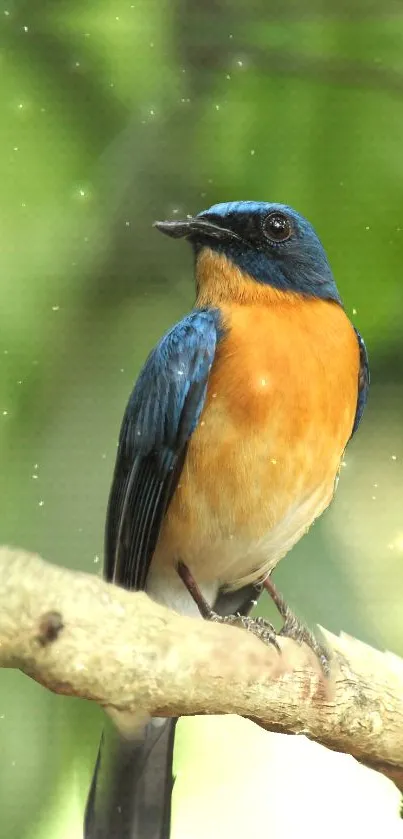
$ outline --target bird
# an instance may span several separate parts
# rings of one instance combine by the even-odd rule
[[[324,247],[309,221],[287,204],[253,201],[218,203],[194,216],[154,223],[157,230],[174,239],[185,238],[191,245],[194,257],[196,297],[193,309],[166,333],[148,357],[133,388],[123,418],[107,512],[104,573],[107,580],[131,590],[145,590],[151,598],[181,614],[210,616],[224,620],[236,620],[259,633],[259,624],[248,615],[264,585],[286,619],[283,630],[315,646],[315,639],[289,614],[271,579],[272,571],[332,501],[345,448],[359,426],[369,393],[369,364],[364,340],[350,321],[342,302]],[[116,712],[102,739],[86,809],[84,839],[168,839],[170,831],[170,804],[173,786],[172,763],[175,720],[151,720]],[[260,624],[260,632],[275,644],[271,631]]]

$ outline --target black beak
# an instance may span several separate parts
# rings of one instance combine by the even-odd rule
[[[239,241],[241,237],[233,231],[216,224],[206,219],[196,217],[184,220],[158,221],[154,223],[154,227],[172,238],[212,238],[222,240],[235,239]]]

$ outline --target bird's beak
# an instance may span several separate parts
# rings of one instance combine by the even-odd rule
[[[196,217],[183,220],[159,221],[155,222],[154,226],[163,233],[173,238],[210,238],[222,240],[235,239],[239,240],[241,238],[235,232],[212,222],[206,219]]]

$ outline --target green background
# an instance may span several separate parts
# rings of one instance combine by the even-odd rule
[[[196,212],[218,201],[245,199],[285,201],[311,219],[326,246],[347,311],[366,339],[372,366],[371,398],[359,433],[348,450],[335,503],[276,572],[276,581],[290,603],[310,625],[317,622],[336,632],[342,629],[374,645],[403,655],[403,445],[402,422],[403,396],[403,11],[400,3],[245,0],[127,0],[13,0],[0,4],[0,453],[0,541],[37,551],[57,563],[100,574],[104,517],[119,424],[128,393],[147,352],[167,327],[193,305],[192,254],[152,230],[153,219]],[[52,696],[17,672],[0,674],[0,836],[13,839],[77,839],[101,724],[101,712],[85,703]],[[251,777],[266,802],[279,757],[267,759],[275,741],[244,722],[226,719],[180,724],[176,759],[180,778],[175,789],[174,839],[195,838],[206,813],[215,811],[207,835],[238,838],[246,832],[241,816],[228,828],[228,803],[238,802]],[[249,834],[277,836],[249,790],[245,795]],[[282,749],[291,749],[288,765],[301,765],[315,782],[315,753],[297,758],[306,741],[281,738]],[[321,783],[332,789],[331,769],[320,769]],[[283,801],[297,800],[292,781]],[[364,787],[379,777],[364,770]],[[365,809],[374,797],[367,789]]]

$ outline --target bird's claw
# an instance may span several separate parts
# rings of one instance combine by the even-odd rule
[[[330,671],[330,656],[328,651],[323,644],[318,641],[313,633],[301,622],[298,619],[290,609],[289,609],[283,626],[279,633],[280,636],[287,637],[294,640],[300,644],[305,643],[313,652],[317,658],[325,675],[329,677]]]
[[[279,653],[281,650],[277,640],[277,636],[274,628],[271,623],[262,617],[253,618],[237,614],[225,616],[220,616],[211,609],[208,619],[212,621],[239,627],[244,629],[253,634],[267,645],[274,646]]]
[[[294,640],[300,644],[305,643],[313,652],[317,658],[326,677],[330,675],[330,654],[326,647],[318,641],[313,633],[298,619],[284,600],[282,596],[277,590],[273,582],[269,578],[264,582],[264,586],[271,597],[284,621],[283,626],[278,635],[283,637],[287,637]]]

